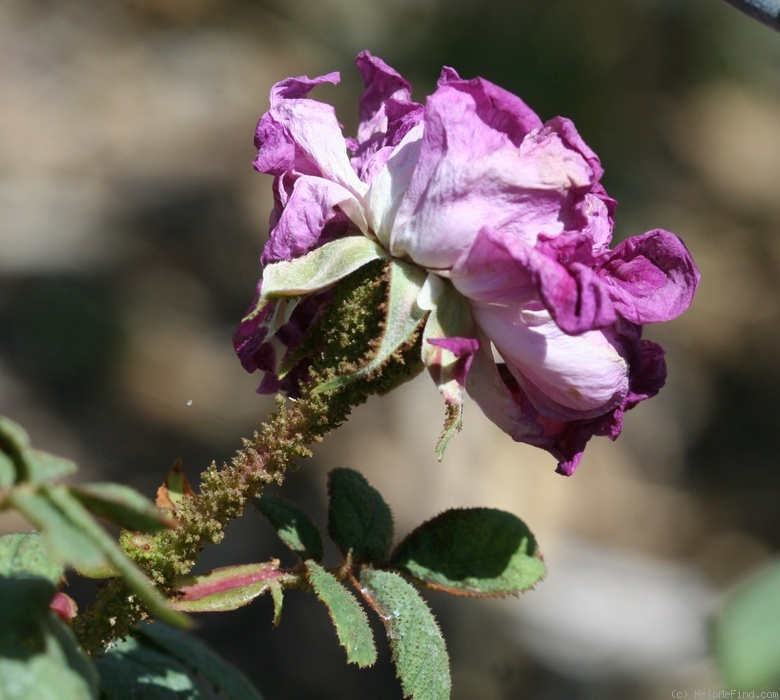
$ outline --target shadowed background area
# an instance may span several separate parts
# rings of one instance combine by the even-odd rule
[[[667,349],[670,380],[659,396],[629,413],[618,443],[594,438],[575,477],[558,477],[552,457],[508,439],[467,403],[464,432],[453,440],[441,465],[432,453],[443,419],[443,404],[427,376],[359,409],[285,484],[285,491],[324,524],[326,473],[340,464],[361,470],[394,507],[398,536],[449,506],[491,506],[515,512],[534,529],[550,569],[546,581],[519,600],[483,601],[427,596],[443,627],[454,663],[454,698],[668,698],[671,689],[719,687],[707,649],[708,619],[730,587],[780,548],[780,483],[776,453],[780,339],[780,36],[716,0],[532,0],[509,4],[493,0],[128,0],[97,4],[81,0],[5,0],[0,8],[0,410],[27,428],[36,446],[76,459],[84,480],[113,479],[152,495],[177,457],[192,480],[213,460],[226,460],[268,413],[273,401],[253,393],[260,376],[245,375],[231,349],[230,336],[252,297],[271,206],[270,179],[252,171],[254,129],[273,83],[288,76],[343,71],[340,87],[322,86],[313,96],[334,103],[347,133],[354,133],[361,82],[351,62],[366,47],[409,78],[419,101],[433,89],[442,64],[455,67],[463,77],[482,76],[522,96],[544,119],[567,115],[601,158],[608,192],[618,200],[616,240],[661,226],[682,236],[702,271],[702,284],[692,309],[680,319],[645,331]],[[368,672],[347,666],[323,607],[309,596],[288,594],[280,629],[271,629],[271,601],[262,599],[242,611],[201,620],[200,634],[251,676],[267,699],[398,698],[401,693],[387,660]],[[223,547],[205,554],[202,568],[285,556],[270,527],[255,513],[248,514],[232,528]],[[5,513],[0,529],[26,527]]]

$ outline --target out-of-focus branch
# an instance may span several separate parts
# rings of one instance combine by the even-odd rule
[[[724,0],[729,4],[746,14],[754,18],[775,30],[780,32],[780,2],[777,0]]]

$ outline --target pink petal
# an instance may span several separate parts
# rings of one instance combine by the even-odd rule
[[[351,191],[338,184],[319,177],[302,176],[294,181],[291,194],[278,215],[278,220],[271,232],[271,236],[262,256],[262,264],[282,260],[290,260],[306,253],[318,243],[327,225],[336,223],[341,225],[346,229],[351,221],[364,231],[367,229],[362,207]]]
[[[581,153],[568,145],[569,131],[563,120],[557,120],[528,133],[532,113],[519,99],[482,80],[460,81],[445,82],[426,102],[425,126],[418,163],[398,212],[393,229],[391,252],[398,257],[408,256],[418,264],[433,270],[450,268],[471,245],[482,227],[489,227],[534,244],[540,234],[555,236],[570,226],[588,223],[581,211],[582,202],[574,195],[581,190],[583,196],[594,185],[598,174]]]
[[[561,330],[573,334],[610,326],[617,318],[607,284],[585,264],[571,261],[591,259],[591,245],[588,237],[578,234],[562,234],[550,241],[542,239],[534,246],[508,233],[483,228],[470,248],[455,264],[449,275],[455,287],[465,296],[476,302],[519,305],[531,299],[541,299]],[[558,262],[559,258],[570,264],[570,268]]]
[[[698,285],[700,275],[686,247],[677,236],[661,229],[657,229],[640,236],[630,238],[617,246],[607,260],[599,267],[599,273],[611,283],[609,288],[618,312],[631,322],[640,324],[666,321],[676,317],[688,308]]]
[[[548,417],[565,420],[586,419],[605,413],[621,403],[628,392],[628,364],[619,351],[614,340],[601,331],[591,331],[575,336],[564,333],[540,304],[528,304],[522,307],[476,304],[471,308],[476,322],[493,343],[506,362],[508,367],[537,409]]]
[[[319,176],[340,184],[356,195],[365,194],[366,187],[358,178],[348,161],[346,143],[332,106],[306,97],[307,93],[316,86],[326,82],[339,83],[339,73],[331,73],[314,79],[305,77],[289,78],[275,85],[271,92],[271,108],[261,119],[256,129],[255,144],[258,148],[258,155],[255,161],[255,168],[261,172],[280,175],[287,171]]]
[[[360,100],[360,119],[357,136],[354,146],[355,154],[350,162],[364,182],[370,183],[389,156],[393,146],[397,145],[410,127],[422,120],[423,114],[422,106],[411,101],[411,86],[402,76],[380,59],[365,51],[358,55],[356,62],[364,81],[365,89]]]

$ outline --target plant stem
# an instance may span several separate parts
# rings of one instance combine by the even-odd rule
[[[121,537],[122,547],[166,596],[175,596],[178,579],[191,571],[204,547],[221,541],[230,521],[240,516],[247,501],[257,497],[268,483],[282,483],[287,469],[299,459],[312,456],[309,447],[345,421],[352,409],[374,394],[387,392],[420,372],[422,368],[420,356],[421,325],[385,364],[374,372],[336,390],[320,392],[316,389],[336,377],[350,374],[368,362],[384,324],[388,268],[382,260],[365,266],[338,285],[319,321],[308,333],[301,345],[310,363],[308,380],[300,385],[300,397],[292,399],[277,398],[277,409],[250,439],[246,439],[231,461],[220,468],[214,463],[202,473],[199,495],[183,497],[176,514],[179,526],[154,535],[124,532]],[[93,605],[74,619],[74,630],[83,648],[93,654],[101,653],[112,640],[127,636],[132,626],[145,616],[145,612],[120,581],[113,581],[102,590]]]

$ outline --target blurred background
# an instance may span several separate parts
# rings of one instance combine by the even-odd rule
[[[335,103],[346,133],[354,133],[361,82],[351,62],[366,47],[410,79],[419,102],[433,89],[442,64],[455,67],[464,78],[480,75],[522,96],[542,117],[569,116],[605,166],[604,185],[618,201],[616,239],[661,226],[682,236],[702,271],[702,284],[691,311],[672,323],[646,329],[646,336],[666,347],[670,381],[658,397],[629,413],[619,442],[593,439],[576,476],[556,476],[552,456],[512,442],[467,403],[465,425],[440,465],[432,453],[443,419],[443,404],[427,376],[359,409],[285,484],[284,491],[325,524],[325,474],[341,464],[362,470],[394,508],[399,536],[446,507],[479,505],[507,509],[523,518],[537,534],[550,571],[545,582],[519,599],[488,601],[426,596],[444,629],[453,662],[455,699],[668,698],[672,690],[720,688],[707,648],[710,617],[734,584],[773,556],[780,546],[780,486],[776,442],[780,367],[780,36],[717,0],[362,0],[56,0],[4,0],[0,5],[0,412],[27,427],[36,446],[76,459],[82,480],[117,479],[152,496],[176,457],[192,480],[213,460],[226,460],[268,413],[272,401],[253,392],[261,378],[244,373],[231,349],[230,338],[252,297],[270,209],[270,179],[253,172],[253,134],[273,83],[288,76],[342,70],[342,85],[320,88],[314,97]],[[251,676],[267,699],[401,698],[385,645],[375,669],[347,667],[324,608],[311,597],[290,592],[279,629],[271,629],[271,602],[262,598],[243,611],[200,619],[199,634]],[[249,512],[231,530],[223,547],[205,554],[201,569],[285,555],[262,518]],[[4,513],[0,530],[24,529],[25,524]]]

